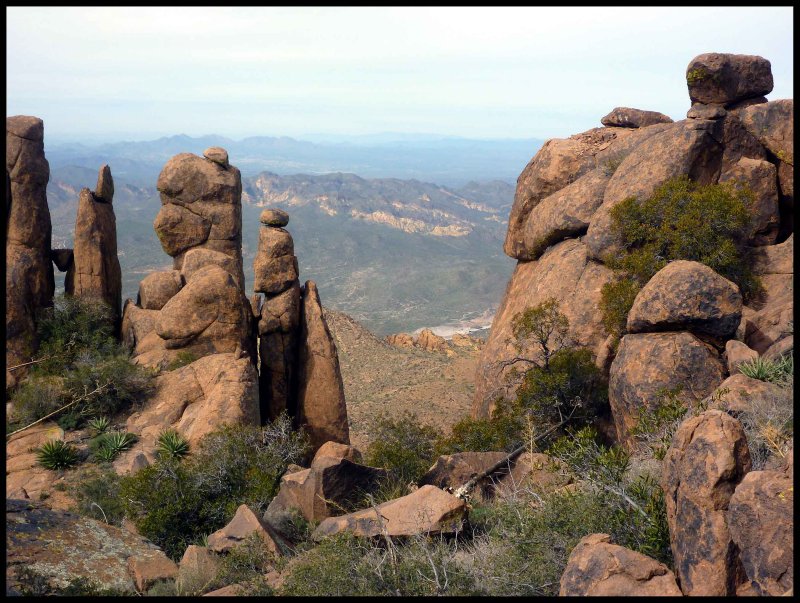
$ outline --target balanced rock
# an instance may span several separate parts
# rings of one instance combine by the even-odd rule
[[[276,208],[269,208],[262,211],[259,218],[260,222],[268,226],[279,227],[285,227],[289,222],[289,216],[287,212]]]
[[[306,281],[301,312],[301,321],[298,356],[298,380],[297,413],[299,423],[303,425],[310,437],[312,447],[316,450],[329,440],[349,445],[349,430],[343,384],[336,346],[323,315],[318,291],[314,281]]]
[[[180,271],[171,270],[169,271],[161,271],[150,273],[140,282],[138,296],[136,305],[143,310],[159,310],[173,297],[179,292],[183,285]]]
[[[317,540],[346,531],[362,537],[370,537],[384,535],[391,537],[410,536],[425,534],[452,533],[460,529],[466,513],[466,502],[432,485],[425,485],[408,495],[381,504],[375,507],[336,517],[330,517],[322,521],[312,535],[313,539]]]
[[[611,537],[606,534],[592,534],[583,538],[571,552],[560,581],[559,596],[681,596],[675,577],[667,566],[649,557],[621,546],[611,544]]]
[[[51,252],[51,258],[60,272],[67,272],[73,264],[74,260],[74,254],[72,249],[53,249]]]
[[[605,126],[610,127],[639,128],[660,123],[672,123],[673,121],[670,117],[662,113],[658,112],[625,107],[616,107],[608,114],[601,119],[601,123]]]
[[[691,102],[730,104],[749,98],[762,96],[770,93],[773,88],[773,79],[770,62],[760,56],[716,53],[709,53],[696,56],[687,66],[686,77]]]
[[[261,538],[268,550],[276,556],[281,556],[285,546],[278,535],[268,523],[261,520],[253,510],[245,504],[241,504],[238,508],[232,520],[223,528],[211,534],[208,538],[208,547],[211,551],[220,552],[227,552],[241,544],[245,539],[254,534]]]
[[[732,538],[737,547],[746,574],[752,588],[761,596],[781,596],[793,587],[793,481],[791,472],[777,471],[754,471],[747,474],[737,487],[730,499],[727,514],[727,521]]]
[[[742,312],[742,297],[738,287],[701,262],[678,260],[669,263],[653,276],[637,295],[628,315],[627,330],[631,333],[674,330],[685,330],[723,340],[733,337],[741,320]]]
[[[225,168],[229,167],[229,159],[227,151],[223,148],[219,147],[209,147],[203,152],[203,156],[207,159],[216,163]]]
[[[684,421],[675,434],[663,464],[661,484],[664,491],[671,543],[677,575],[684,595],[727,596],[734,595],[743,577],[736,546],[729,529],[726,516],[733,491],[752,466],[746,438],[741,423],[724,412],[712,409]]]
[[[45,192],[50,172],[44,152],[42,120],[29,116],[7,117],[6,177],[7,189],[6,213],[7,217],[6,240],[6,368],[28,362],[38,347],[35,318],[38,311],[52,304],[55,285],[51,252],[51,220]],[[24,369],[13,373],[7,371],[7,385],[12,387],[16,379],[24,373]]]
[[[646,333],[625,335],[620,342],[617,354],[611,366],[609,385],[609,401],[619,442],[631,445],[630,432],[637,424],[639,414],[647,409],[654,409],[662,400],[663,391],[681,388],[681,398],[691,401],[698,401],[708,396],[724,378],[722,364],[716,352],[688,332]]]

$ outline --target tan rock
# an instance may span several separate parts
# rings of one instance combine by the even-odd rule
[[[209,265],[215,265],[220,267],[230,273],[235,279],[240,288],[244,291],[244,277],[241,261],[231,255],[204,247],[197,247],[188,250],[183,257],[183,261],[180,273],[186,283],[190,281],[195,274],[201,269]]]
[[[173,297],[179,292],[183,285],[180,272],[173,270],[168,271],[160,271],[151,273],[144,278],[140,283],[138,296],[136,305],[141,309],[146,310],[159,310]]]
[[[345,459],[355,463],[362,463],[362,454],[358,449],[352,446],[339,443],[333,441],[329,441],[322,445],[317,451],[312,462],[312,467],[315,461],[324,457],[328,457],[336,459]]]
[[[338,517],[331,517],[323,520],[311,536],[316,540],[348,530],[357,536],[368,537],[384,534],[392,537],[425,534],[450,533],[459,530],[466,513],[466,504],[461,500],[434,486],[425,485],[408,495],[383,503],[374,508],[366,509]]]
[[[605,190],[603,203],[594,213],[584,240],[594,258],[603,259],[606,254],[618,248],[619,243],[611,227],[610,210],[623,200],[630,197],[646,199],[661,185],[673,177],[687,174],[692,180],[705,184],[714,182],[718,177],[722,147],[715,137],[715,121],[692,119],[666,125],[664,130],[650,137],[624,158],[614,173]]]
[[[720,182],[734,181],[741,186],[746,186],[753,194],[753,204],[751,208],[752,217],[750,222],[748,243],[755,246],[774,244],[778,235],[780,220],[778,202],[777,171],[774,165],[766,161],[743,157],[729,170],[723,171],[720,177]]]
[[[487,416],[493,409],[497,395],[512,396],[520,380],[507,382],[511,367],[503,367],[501,363],[519,356],[531,357],[537,350],[532,347],[525,347],[519,351],[513,346],[512,320],[519,313],[552,297],[560,303],[560,310],[569,320],[569,336],[577,345],[589,348],[597,355],[608,335],[602,324],[602,316],[599,308],[600,292],[603,285],[612,279],[613,273],[608,268],[589,259],[585,245],[576,240],[566,240],[548,249],[539,260],[532,262],[518,262],[493,321],[490,334],[482,350],[475,378],[475,395],[472,412],[475,417]],[[517,367],[521,372],[525,367],[520,363]]]
[[[765,351],[763,356],[767,360],[776,361],[783,356],[788,356],[793,354],[793,335],[788,335],[772,345]]]
[[[273,296],[267,296],[261,306],[258,325],[259,335],[276,332],[291,333],[298,329],[300,316],[300,286],[296,280],[283,292]]]
[[[561,578],[559,596],[681,596],[681,592],[672,573],[667,566],[649,557],[621,546],[611,544],[611,537],[606,534],[592,534],[583,538],[575,547],[570,554],[567,565]]]
[[[413,337],[409,334],[405,333],[398,333],[386,336],[386,341],[391,345],[402,348],[414,348],[414,341]]]
[[[446,350],[447,346],[446,340],[442,337],[436,335],[432,330],[425,328],[419,334],[416,340],[416,345],[424,350],[434,352],[442,352]]]
[[[288,213],[277,208],[267,208],[261,212],[259,219],[262,224],[274,227],[284,227],[288,225],[289,219]]]
[[[251,508],[244,504],[239,506],[233,519],[223,528],[215,532],[208,537],[208,547],[211,551],[220,552],[227,552],[237,546],[250,535],[257,534],[263,541],[270,552],[278,557],[283,554],[280,538],[274,531],[269,524],[261,520]]]
[[[773,80],[770,62],[760,56],[716,53],[708,53],[694,57],[687,67],[686,76],[689,93],[692,102],[731,104],[744,99],[766,95],[773,90]]]
[[[178,573],[178,569],[177,565],[162,553],[143,558],[133,557],[128,558],[128,567],[134,579],[136,587],[139,592],[144,592],[151,586],[160,580],[172,579],[176,577]]]
[[[726,343],[725,350],[725,355],[727,364],[727,368],[730,375],[738,373],[738,366],[744,362],[753,360],[759,357],[759,353],[751,349],[745,344],[737,340],[731,339]]]
[[[645,409],[652,409],[658,404],[664,391],[681,388],[681,398],[689,402],[701,400],[711,393],[724,378],[722,364],[714,351],[688,332],[627,334],[621,340],[617,354],[611,366],[609,385],[609,400],[619,442],[632,445],[630,432],[637,423],[639,414]]]
[[[164,250],[168,255],[175,256],[192,247],[203,244],[207,240],[211,227],[210,221],[181,206],[174,204],[167,204],[162,206],[154,222],[154,228]]]
[[[293,255],[286,255],[274,258],[265,258],[258,254],[254,261],[255,280],[254,285],[255,291],[268,294],[277,294],[289,288],[297,281],[299,273],[297,258]]]
[[[775,384],[751,378],[741,373],[731,375],[716,388],[708,400],[710,407],[716,408],[737,416],[744,414],[754,414],[775,405],[776,401],[786,400],[792,394]]]
[[[203,156],[207,159],[216,163],[225,168],[229,167],[229,160],[227,151],[223,148],[214,146],[208,148],[203,152]]]
[[[668,116],[658,112],[625,107],[616,107],[608,114],[601,119],[601,123],[605,126],[612,127],[637,128],[644,127],[660,123],[671,123],[674,121]]]
[[[793,480],[791,475],[780,471],[754,471],[747,474],[731,496],[727,513],[727,521],[732,538],[739,550],[739,554],[750,584],[759,596],[780,596],[793,587]]]
[[[227,597],[236,596],[242,596],[245,591],[245,587],[241,584],[235,583],[207,593],[201,596],[223,596]]]
[[[738,112],[739,118],[746,128],[775,156],[782,162],[793,165],[793,99],[782,99],[749,106]]]
[[[297,414],[299,422],[303,425],[310,437],[312,447],[316,449],[329,440],[349,445],[349,430],[342,378],[335,344],[324,318],[318,291],[314,281],[306,281],[301,314],[301,326],[298,355],[298,383]]]
[[[210,584],[215,577],[219,566],[219,562],[216,556],[210,552],[208,548],[195,545],[189,545],[179,563],[177,579],[177,585],[182,592],[195,592],[199,590],[203,590],[203,586]]]
[[[95,196],[96,200],[107,203],[113,203],[114,187],[114,183],[110,168],[108,165],[104,164],[100,169],[98,175],[95,192]]]
[[[742,297],[737,285],[720,275],[704,264],[691,261],[677,260],[669,263],[652,277],[637,295],[629,312],[627,322],[627,331],[633,333],[672,330],[685,330],[723,340],[733,337],[741,320],[742,310]]]
[[[155,334],[155,325],[160,313],[156,310],[146,310],[138,306],[131,300],[127,299],[123,307],[123,316],[121,330],[121,336],[123,343],[132,350],[137,350],[137,353],[144,351],[139,349],[142,341],[150,334]]]
[[[791,334],[793,329],[793,234],[785,242],[778,245],[753,248],[750,256],[754,271],[759,277],[764,288],[764,295],[759,299],[750,303],[754,312],[749,313],[744,335],[744,340],[747,345],[761,354],[765,353],[768,348]]]
[[[661,483],[664,490],[671,543],[677,575],[684,595],[734,595],[743,578],[735,544],[729,531],[726,515],[733,491],[752,466],[746,438],[740,423],[721,410],[709,410],[683,422],[675,434],[663,464]]]

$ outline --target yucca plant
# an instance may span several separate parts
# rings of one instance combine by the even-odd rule
[[[173,429],[168,429],[161,433],[158,439],[157,444],[159,452],[162,456],[174,458],[181,458],[185,456],[189,453],[189,443],[183,436]]]
[[[109,463],[113,462],[119,452],[113,449],[106,446],[101,446],[95,451],[94,456],[96,460],[102,462]]]
[[[38,464],[47,469],[54,470],[65,469],[74,466],[78,461],[78,452],[75,447],[60,440],[53,440],[46,441],[37,451],[37,460]]]
[[[110,422],[108,418],[100,416],[89,420],[88,425],[95,433],[100,434],[104,433],[108,430],[110,426]]]
[[[97,459],[104,462],[110,462],[114,460],[119,453],[128,449],[135,443],[137,439],[135,435],[131,433],[121,432],[117,431],[104,434],[99,437],[99,442],[94,454]]]

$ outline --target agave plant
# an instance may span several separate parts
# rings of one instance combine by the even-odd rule
[[[68,468],[74,466],[78,461],[78,452],[75,447],[60,440],[53,439],[46,442],[37,450],[37,462],[46,469],[55,470]]]
[[[774,383],[781,385],[791,381],[793,377],[793,356],[790,355],[774,360],[758,357],[740,364],[739,367],[740,372],[751,378]]]
[[[130,448],[135,443],[137,438],[134,434],[130,433],[116,431],[102,435],[99,444],[95,452],[95,457],[99,460],[105,462],[110,462],[114,460],[119,453]]]
[[[157,443],[160,454],[167,457],[176,458],[181,458],[185,456],[189,453],[189,443],[183,436],[173,429],[168,429],[159,436]]]
[[[110,426],[110,422],[108,418],[100,416],[89,420],[88,425],[95,433],[100,434],[104,433],[108,430]]]

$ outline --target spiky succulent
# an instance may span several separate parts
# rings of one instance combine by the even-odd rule
[[[54,470],[65,469],[74,466],[78,461],[78,452],[75,447],[60,440],[53,439],[46,442],[37,450],[37,460],[38,464],[47,469]]]
[[[189,443],[183,436],[173,429],[168,429],[159,436],[157,443],[160,454],[167,457],[176,458],[181,458],[185,456],[189,453]]]
[[[101,435],[99,442],[94,454],[97,459],[104,462],[110,462],[114,460],[118,454],[128,449],[137,441],[135,434],[116,431]]]
[[[92,430],[99,434],[105,433],[110,427],[110,422],[108,418],[101,416],[89,420],[88,425]]]

